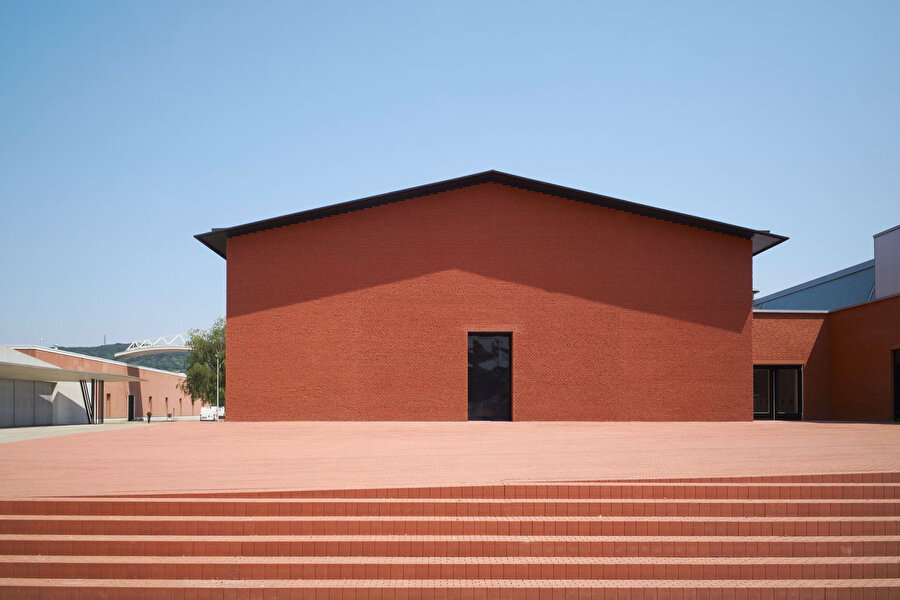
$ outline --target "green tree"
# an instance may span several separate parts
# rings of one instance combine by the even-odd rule
[[[194,329],[188,332],[187,346],[190,350],[187,360],[186,378],[181,385],[182,390],[190,395],[192,403],[198,399],[207,404],[216,405],[217,362],[219,371],[219,398],[221,405],[225,407],[225,349],[226,345],[225,328],[225,322],[224,318],[218,318],[209,330]]]

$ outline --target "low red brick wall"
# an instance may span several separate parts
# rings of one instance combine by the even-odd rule
[[[512,331],[513,420],[748,420],[752,418],[751,322],[751,241],[497,184],[481,185],[228,239],[227,309],[229,420],[467,420],[467,331]]]

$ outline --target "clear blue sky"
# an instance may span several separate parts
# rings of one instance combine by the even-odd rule
[[[153,336],[207,326],[224,312],[224,262],[191,237],[203,231],[492,168],[724,221],[783,233],[793,239],[755,259],[755,285],[765,294],[872,257],[872,235],[900,223],[900,2],[583,2],[235,3],[213,2],[9,2],[0,8],[0,343],[83,345]]]

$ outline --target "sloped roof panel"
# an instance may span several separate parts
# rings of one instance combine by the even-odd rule
[[[493,170],[360,199],[226,228],[214,228],[210,231],[194,237],[221,256],[226,259],[228,238],[328,217],[382,205],[485,183],[495,183],[578,201],[698,228],[752,240],[754,255],[775,246],[789,238],[768,231],[752,229],[637,203]]]
[[[775,293],[756,299],[753,304],[754,309],[787,310],[823,310],[830,311],[870,301],[874,298],[874,259],[859,264]]]

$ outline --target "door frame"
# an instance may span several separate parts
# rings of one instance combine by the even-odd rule
[[[896,422],[900,422],[900,347],[892,348],[891,354],[893,377],[893,420]]]
[[[514,380],[513,357],[513,331],[467,331],[466,338],[466,347],[468,352],[468,342],[470,336],[506,336],[509,340],[509,393],[510,415],[509,422],[514,421]],[[468,366],[467,369],[467,421],[472,420],[468,418]],[[504,420],[497,422],[506,422]]]
[[[752,369],[767,369],[768,375],[770,394],[770,409],[768,413],[753,413],[753,420],[803,420],[803,376],[804,370],[803,365],[793,364],[754,364]],[[778,369],[792,369],[797,371],[797,391],[798,397],[797,399],[798,409],[797,413],[784,413],[780,415],[777,410],[777,404],[776,373]]]
[[[132,394],[127,394],[127,421],[134,421],[135,411],[135,396]]]

